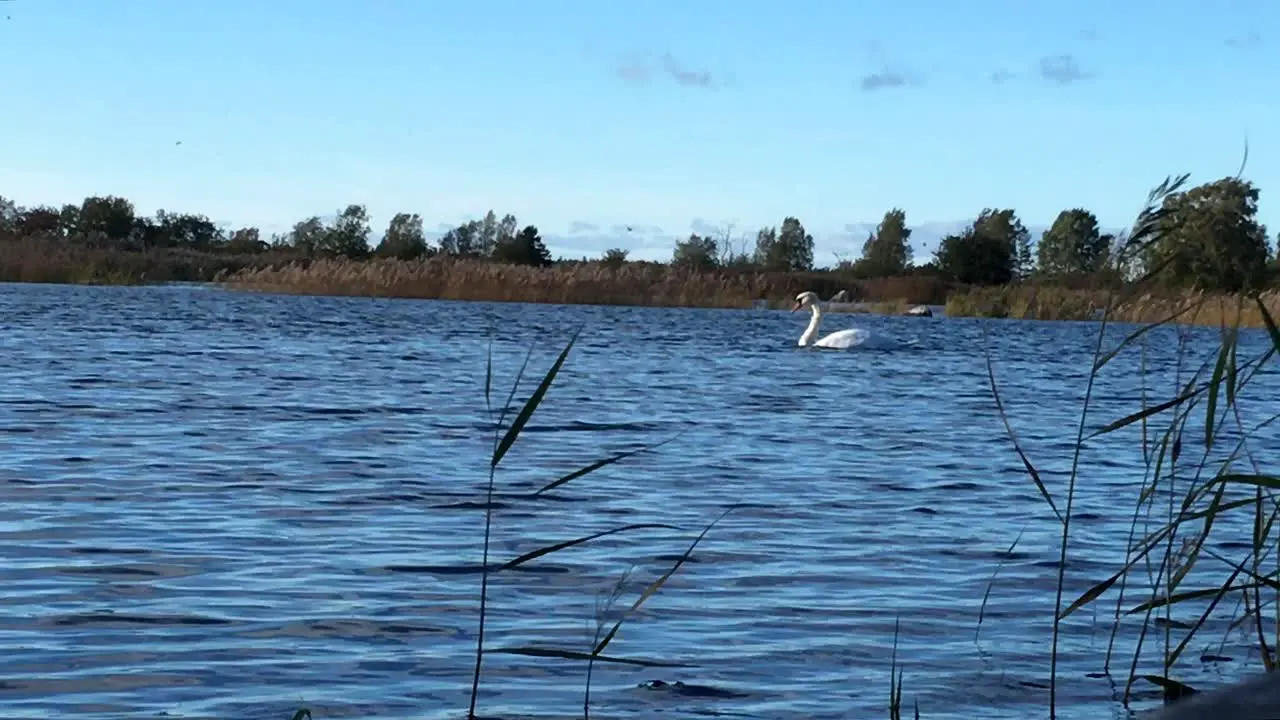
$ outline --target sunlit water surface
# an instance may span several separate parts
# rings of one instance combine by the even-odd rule
[[[908,350],[825,352],[794,347],[807,318],[782,312],[534,306],[267,296],[188,287],[142,289],[5,286],[0,288],[0,548],[0,706],[4,717],[286,718],[301,705],[320,718],[456,718],[465,715],[476,632],[484,490],[493,443],[485,408],[485,359],[493,336],[494,406],[501,406],[530,345],[535,348],[512,415],[577,327],[584,328],[560,376],[497,472],[493,560],[500,563],[547,544],[627,524],[662,523],[679,528],[624,531],[492,577],[487,647],[537,646],[587,651],[600,616],[609,624],[729,505],[743,504],[715,527],[668,583],[622,626],[607,654],[690,664],[682,669],[597,665],[592,686],[593,717],[885,718],[895,629],[907,711],[929,718],[1045,716],[1059,526],[1021,464],[992,401],[979,321],[827,315],[825,331],[854,324],[917,344]],[[995,371],[1013,427],[1061,507],[1097,324],[988,322]],[[1089,443],[1082,457],[1066,591],[1068,601],[1111,573],[1122,554],[1143,469],[1139,425]],[[486,657],[480,713],[501,718],[581,717],[585,666],[581,663],[497,654]],[[1059,656],[1059,718],[1123,717],[1117,682],[1101,676],[1114,601],[1069,617]],[[1215,685],[1258,663],[1246,633],[1212,632],[1224,645],[1189,647],[1182,680]],[[1142,395],[1137,351],[1115,359],[1094,388],[1091,430],[1140,408]],[[1150,335],[1151,402],[1173,396],[1178,338],[1171,331]],[[535,497],[530,492],[594,460],[665,439],[671,442]],[[1275,412],[1276,381],[1256,378],[1245,414]],[[1118,638],[1113,669],[1123,677],[1138,620]],[[1213,332],[1199,332],[1190,347],[1197,363],[1213,353]],[[596,611],[627,569],[632,571],[613,612]],[[1245,333],[1241,357],[1266,342],[1260,333]],[[1138,707],[1153,704],[1152,686],[1139,683]],[[1229,663],[1200,661],[1205,651],[1235,658]]]

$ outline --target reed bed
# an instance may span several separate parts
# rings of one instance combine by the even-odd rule
[[[949,296],[944,306],[948,317],[964,317],[1057,320],[1096,320],[1100,309],[1105,305],[1107,297],[1106,291],[1074,290],[1050,286],[1016,285],[969,288]]]
[[[851,290],[854,297],[876,301],[891,300],[896,306],[941,301],[950,286],[937,278],[922,276],[855,281],[830,272],[778,273],[731,269],[695,271],[658,263],[630,262],[618,265],[601,262],[566,262],[543,268],[438,256],[427,259],[318,260],[305,265],[297,263],[282,267],[249,269],[226,278],[224,285],[234,289],[299,294],[540,303],[686,307],[748,308],[761,299],[774,306],[790,302],[797,293],[811,289],[828,298],[840,290]]]
[[[1074,290],[1058,286],[1018,285],[966,289],[948,297],[945,306],[947,316],[1065,321],[1097,321],[1109,303],[1108,315],[1112,322],[1140,324],[1164,322],[1172,317],[1175,324],[1222,327],[1236,324],[1248,328],[1264,328],[1265,322],[1251,296],[1191,291],[1171,292],[1151,290],[1113,301],[1114,290]],[[1263,304],[1273,316],[1280,315],[1280,291],[1271,290],[1260,293]]]
[[[869,314],[884,315],[903,315],[914,305],[898,298],[897,300],[875,301],[869,301],[844,304],[836,304],[824,305],[823,312],[834,313]]]
[[[1061,541],[1057,577],[1057,598],[1049,657],[1049,718],[1056,717],[1057,662],[1061,622],[1076,612],[1092,610],[1113,625],[1098,669],[1123,687],[1121,701],[1127,705],[1138,682],[1162,688],[1167,703],[1178,702],[1201,691],[1177,679],[1191,653],[1226,642],[1219,631],[1209,637],[1211,620],[1227,620],[1233,631],[1254,639],[1263,670],[1273,670],[1280,639],[1280,532],[1275,521],[1280,514],[1280,480],[1250,439],[1280,417],[1280,413],[1246,424],[1239,409],[1248,388],[1260,373],[1272,372],[1280,346],[1280,335],[1269,300],[1257,294],[1248,300],[1157,306],[1167,316],[1143,323],[1112,348],[1104,348],[1103,339],[1111,314],[1105,306],[1065,487],[1055,494],[1049,490],[1006,419],[1010,439],[1028,474],[1061,528]],[[1073,542],[1072,509],[1081,475],[1080,459],[1091,440],[1136,427],[1145,463],[1145,475],[1134,478],[1132,505],[1117,505],[1117,513],[1130,527],[1124,562],[1077,597],[1066,597],[1063,590]],[[1155,403],[1146,364],[1142,365],[1142,401],[1137,409],[1121,418],[1090,419],[1093,385],[1112,360],[1129,347],[1147,355],[1150,333],[1182,314],[1224,318],[1217,347],[1208,360],[1193,362],[1189,334],[1178,334],[1176,377],[1166,396]],[[1239,328],[1252,317],[1267,330],[1270,341],[1264,349],[1248,357],[1238,354]],[[1126,659],[1116,653],[1117,635],[1126,624],[1138,629],[1138,643]],[[988,353],[988,370],[993,396],[1003,418],[1003,406]]]
[[[291,254],[276,252],[256,254],[208,253],[185,249],[155,249],[147,251],[133,251],[91,247],[56,239],[34,238],[0,238],[0,282],[112,285],[134,285],[173,282],[209,282],[231,273],[236,273],[248,268],[283,264],[292,258]]]

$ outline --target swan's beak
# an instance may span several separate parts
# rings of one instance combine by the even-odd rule
[[[803,304],[799,301],[795,301],[791,310],[793,312],[797,311],[797,310],[801,309],[802,305]]]

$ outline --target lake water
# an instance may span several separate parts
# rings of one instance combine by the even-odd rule
[[[285,718],[304,705],[318,718],[456,718],[465,716],[475,640],[484,492],[493,440],[484,406],[485,357],[492,337],[497,405],[530,347],[535,347],[518,406],[578,325],[585,330],[545,402],[499,467],[492,560],[500,563],[542,545],[636,522],[679,526],[619,533],[492,576],[487,648],[538,645],[588,651],[602,597],[631,569],[619,608],[667,570],[706,524],[733,503],[744,503],[712,530],[667,585],[621,628],[608,654],[689,663],[688,669],[597,665],[592,690],[593,717],[886,718],[895,627],[908,716],[917,701],[923,718],[1046,717],[1049,643],[1060,527],[1022,468],[990,398],[979,321],[827,315],[824,331],[855,324],[890,337],[919,339],[909,350],[826,352],[795,348],[807,317],[783,312],[537,306],[270,296],[189,287],[93,288],[0,285],[0,549],[0,714],[7,718],[85,717]],[[1014,427],[1054,493],[1062,493],[1097,328],[1096,324],[988,322],[996,371]],[[1136,427],[1090,442],[1083,457],[1066,591],[1069,600],[1116,569],[1144,468]],[[496,654],[486,657],[480,713],[489,718],[582,717],[582,663]],[[1099,677],[1109,637],[1110,602],[1067,619],[1059,666],[1060,718],[1122,717],[1114,681]],[[1095,388],[1092,428],[1140,408],[1136,351],[1117,358]],[[1196,646],[1179,678],[1212,686],[1258,666],[1247,635],[1218,629],[1231,663],[1202,662]],[[533,498],[530,491],[598,458],[670,438],[668,443]],[[1148,364],[1168,379],[1149,392],[1153,402],[1171,397],[1177,340],[1171,330],[1154,333]],[[1274,373],[1256,380],[1245,413],[1264,417],[1280,406]],[[1136,621],[1119,640],[1113,669],[1123,677]],[[1264,335],[1248,332],[1239,355],[1263,347]],[[1192,350],[1211,354],[1212,331],[1200,331]],[[1001,559],[979,633],[983,594]],[[1152,685],[1138,684],[1140,705],[1153,703]],[[1259,448],[1278,438],[1261,430]]]

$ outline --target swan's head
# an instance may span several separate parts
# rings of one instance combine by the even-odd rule
[[[811,291],[806,291],[797,295],[795,299],[795,303],[792,309],[792,312],[814,305],[819,301],[818,295]]]

